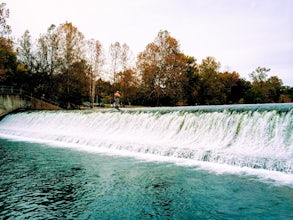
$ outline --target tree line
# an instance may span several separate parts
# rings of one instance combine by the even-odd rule
[[[214,57],[207,57],[199,63],[195,57],[186,55],[181,51],[178,41],[165,30],[160,30],[153,42],[149,43],[142,52],[140,52],[132,65],[132,53],[128,45],[117,42],[110,45],[107,59],[102,44],[97,40],[93,39],[87,40],[81,32],[71,22],[66,22],[57,26],[52,24],[43,35],[42,33],[37,40],[33,41],[28,29],[18,40],[13,40],[11,28],[7,23],[9,12],[4,2],[0,6],[0,84],[14,86],[30,92],[35,96],[53,100],[64,107],[74,107],[86,102],[91,103],[111,103],[113,99],[113,93],[117,90],[122,91],[122,102],[126,104],[153,106],[200,105],[247,103],[264,103],[291,102],[293,98],[293,87],[284,86],[281,79],[276,76],[268,77],[269,68],[259,67],[250,74],[251,81],[244,80],[237,72],[220,71],[221,64]]]

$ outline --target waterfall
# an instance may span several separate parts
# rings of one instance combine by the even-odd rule
[[[203,161],[240,167],[247,167],[255,169],[262,169],[291,174],[293,173],[293,113],[292,106],[275,105],[251,105],[247,106],[226,107],[152,108],[118,111],[107,110],[103,111],[46,111],[26,112],[8,115],[0,123],[0,136],[14,138],[28,138],[38,141],[52,141],[64,144],[71,144],[80,149],[85,148],[98,149],[102,148],[111,151],[138,153],[146,155],[156,155],[173,158],[180,158],[198,161]]]

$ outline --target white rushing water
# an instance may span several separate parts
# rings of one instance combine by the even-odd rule
[[[273,110],[265,111],[237,111],[226,110],[222,111],[163,111],[125,111],[121,112],[111,111],[92,112],[72,111],[47,112],[49,111],[19,113],[6,116],[0,123],[0,135],[3,137],[18,138],[22,139],[26,138],[37,141],[58,143],[62,145],[68,144],[75,149],[99,152],[113,153],[123,155],[139,155],[146,158],[163,158],[167,160],[182,161],[178,163],[192,162],[205,164],[204,166],[220,167],[221,171],[226,170],[228,164],[230,171],[234,167],[241,168],[241,172],[246,169],[255,170],[263,170],[280,173],[287,174],[292,178],[293,170],[293,110],[277,111]]]

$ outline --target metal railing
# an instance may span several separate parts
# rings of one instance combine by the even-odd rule
[[[5,86],[1,86],[0,89],[0,94],[11,95],[15,95],[19,94],[21,95],[25,93],[25,91],[20,88],[21,89],[13,88],[15,87]]]

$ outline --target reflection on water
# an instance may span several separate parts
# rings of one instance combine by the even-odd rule
[[[232,175],[215,175],[189,167],[180,167],[173,164],[163,163],[140,162],[134,159],[118,157],[112,157],[51,147],[29,143],[0,140],[0,219],[7,219],[97,219],[210,219],[289,219],[293,217],[293,189],[285,186],[276,187],[256,180],[252,177]]]

